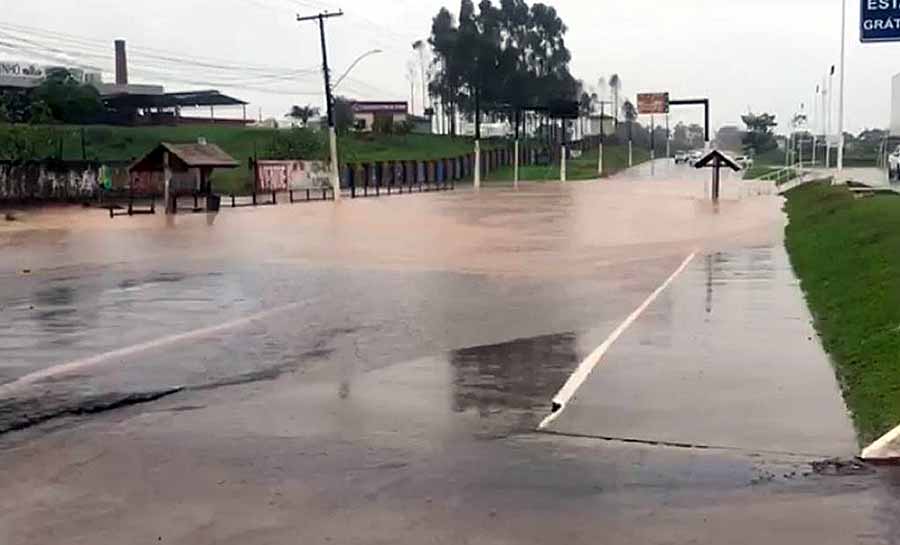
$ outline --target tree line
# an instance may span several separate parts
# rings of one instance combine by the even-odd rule
[[[42,124],[57,123],[78,124],[89,123],[95,120],[97,115],[104,111],[104,106],[98,91],[92,86],[81,83],[67,70],[59,68],[49,70],[44,80],[35,89],[9,90],[0,92],[0,123],[15,123]]]
[[[501,0],[498,8],[489,0],[483,0],[476,6],[472,0],[461,0],[458,16],[454,16],[447,8],[442,8],[433,19],[429,43],[433,51],[433,76],[428,85],[429,94],[441,102],[450,117],[450,133],[455,135],[457,113],[476,120],[476,128],[482,113],[509,118],[519,126],[519,113],[527,109],[544,107],[556,100],[578,101],[580,86],[569,70],[571,55],[564,40],[567,28],[553,7],[538,2],[530,6],[523,0]]]

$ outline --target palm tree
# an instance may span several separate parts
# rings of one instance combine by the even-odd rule
[[[616,118],[615,121],[615,125],[618,126],[618,117],[617,113],[619,110],[619,96],[622,86],[622,81],[618,74],[613,74],[609,79],[609,85],[613,102],[613,111]]]
[[[293,118],[301,121],[303,127],[307,126],[309,120],[314,117],[319,115],[321,109],[309,105],[301,106],[295,104],[287,114],[287,117]]]
[[[409,105],[410,109],[410,113],[414,113],[415,103],[415,85],[417,77],[417,69],[416,62],[411,59],[407,62],[406,69],[406,77],[410,84],[410,101]]]
[[[583,139],[585,132],[585,119],[590,117],[593,112],[594,102],[596,95],[587,93],[589,92],[582,92],[579,102],[579,112],[581,135]]]
[[[622,114],[624,118],[628,123],[628,137],[630,142],[632,139],[632,127],[633,123],[637,118],[638,114],[636,108],[630,100],[626,99],[622,105]]]
[[[428,80],[426,76],[426,71],[427,61],[426,57],[427,53],[427,45],[425,41],[421,40],[416,40],[412,45],[412,49],[418,54],[421,71],[422,99],[423,116],[426,114],[427,106],[426,100],[428,99],[426,89]]]

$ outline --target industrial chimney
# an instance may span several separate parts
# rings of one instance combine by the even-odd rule
[[[115,53],[116,85],[128,85],[128,71],[126,49],[126,42],[123,40],[115,40]]]

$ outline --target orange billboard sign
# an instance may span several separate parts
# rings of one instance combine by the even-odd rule
[[[638,109],[639,114],[665,114],[669,113],[669,93],[641,93],[637,95]]]

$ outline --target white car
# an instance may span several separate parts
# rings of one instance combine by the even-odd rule
[[[693,151],[689,154],[688,161],[689,166],[693,166],[703,158],[704,154],[702,151]]]
[[[679,151],[674,154],[674,160],[675,164],[687,163],[688,161],[688,153],[683,151]]]
[[[752,168],[754,162],[752,157],[746,156],[739,156],[735,157],[735,163],[737,163],[745,170]]]
[[[900,180],[900,146],[897,146],[893,152],[889,155],[888,160],[888,166],[889,178],[891,181]]]

